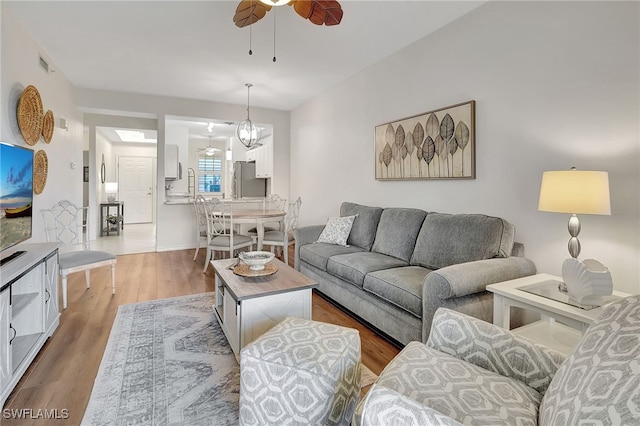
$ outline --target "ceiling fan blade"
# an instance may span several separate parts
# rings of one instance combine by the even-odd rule
[[[241,28],[252,24],[262,19],[269,10],[271,10],[271,6],[265,4],[257,0],[242,0],[237,8],[233,19],[236,26]]]
[[[343,15],[343,11],[340,4],[335,0],[295,0],[292,4],[296,12],[302,17],[309,20],[316,25],[328,25],[326,26],[338,25],[341,21]]]

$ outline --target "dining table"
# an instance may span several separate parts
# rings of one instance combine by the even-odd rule
[[[264,227],[265,223],[280,223],[282,229],[284,229],[284,220],[286,213],[284,210],[263,208],[251,208],[247,209],[239,209],[233,211],[232,220],[234,225],[249,224],[255,224],[257,232],[257,250],[262,250],[264,234]]]

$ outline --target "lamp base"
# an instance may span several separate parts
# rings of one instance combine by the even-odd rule
[[[573,258],[577,258],[580,253],[581,249],[580,243],[578,239],[578,235],[580,231],[581,227],[578,217],[573,213],[569,220],[568,225],[568,229],[571,237],[568,243],[568,249],[570,254]]]

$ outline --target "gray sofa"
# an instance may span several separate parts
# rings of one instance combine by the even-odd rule
[[[295,268],[319,282],[319,291],[403,345],[415,340],[426,342],[437,307],[446,307],[491,322],[493,313],[493,295],[486,291],[486,285],[537,273],[534,263],[524,257],[524,246],[514,241],[515,228],[504,219],[476,214],[456,214],[428,213],[422,210],[409,208],[379,208],[344,202],[340,210],[340,216],[356,215],[346,246],[316,242],[325,225],[308,226],[295,229]]]

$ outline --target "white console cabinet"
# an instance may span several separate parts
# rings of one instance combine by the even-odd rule
[[[58,276],[58,243],[42,243],[40,244],[25,244],[14,247],[12,251],[25,251],[25,253],[0,267],[0,405],[4,405],[6,400],[43,345],[56,329],[59,323]]]

